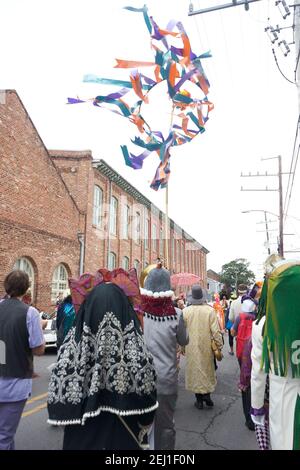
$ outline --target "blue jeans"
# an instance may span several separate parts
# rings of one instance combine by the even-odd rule
[[[14,450],[15,446],[14,442],[14,438],[17,430],[26,401],[25,399],[21,401],[13,402],[0,403],[0,450]]]

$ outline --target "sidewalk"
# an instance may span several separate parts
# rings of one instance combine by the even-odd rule
[[[239,367],[235,356],[230,356],[228,353],[229,349],[227,345],[228,339],[225,335],[224,358],[218,365],[217,375],[218,381],[217,387],[212,396],[214,403],[214,407],[210,409],[204,406],[204,410],[199,410],[194,407],[195,397],[192,393],[185,390],[184,381],[184,374],[185,358],[181,356],[179,380],[179,392],[175,417],[176,429],[177,433],[176,438],[176,449],[181,450],[258,450],[258,447],[255,436],[255,432],[249,430],[245,425],[245,421],[243,413],[241,395],[237,387],[239,375]]]

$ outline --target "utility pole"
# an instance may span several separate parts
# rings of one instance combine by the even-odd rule
[[[267,218],[266,211],[264,211],[265,222],[266,230],[267,246],[269,256],[271,252],[270,251],[270,242],[269,237],[268,222]]]
[[[290,172],[282,173],[282,159],[280,155],[276,157],[264,158],[262,160],[278,159],[278,174],[268,174],[266,171],[265,174],[260,174],[258,171],[257,174],[245,174],[241,173],[241,177],[257,177],[261,176],[265,177],[276,176],[278,177],[278,189],[270,189],[267,187],[264,189],[244,189],[241,186],[241,191],[279,191],[279,233],[278,250],[278,254],[283,257],[284,255],[283,232],[283,199],[282,176],[284,174],[290,174]]]
[[[265,213],[264,214],[265,221],[263,222],[258,222],[258,224],[265,224],[265,228],[267,244],[268,254],[270,254],[270,243],[269,232],[272,231],[277,231],[277,229],[273,230],[273,229],[270,230],[268,226],[268,223],[271,222],[278,222],[276,221],[268,221],[267,216],[268,211],[264,210],[244,210],[246,211],[242,211],[242,213],[261,212]],[[272,215],[277,215],[275,216],[279,217],[278,215],[274,214]],[[257,232],[261,232],[263,231],[259,231]]]

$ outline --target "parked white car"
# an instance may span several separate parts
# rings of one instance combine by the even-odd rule
[[[45,328],[43,330],[45,341],[45,347],[57,347],[57,339],[56,322],[56,318],[50,318],[49,319],[50,315],[45,313],[46,312],[41,312],[41,319],[46,320],[47,320],[47,324]]]

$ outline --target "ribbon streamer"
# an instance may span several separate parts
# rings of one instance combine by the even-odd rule
[[[101,85],[111,85],[120,87],[119,91],[105,95],[101,94],[92,99],[84,100],[77,98],[68,98],[68,104],[77,104],[91,101],[95,106],[107,108],[111,111],[129,119],[132,124],[134,124],[140,135],[130,141],[139,148],[144,149],[142,153],[136,155],[128,150],[127,145],[122,145],[121,149],[126,165],[134,169],[142,169],[144,161],[152,152],[156,152],[160,160],[150,187],[155,190],[167,186],[170,175],[170,163],[171,147],[186,144],[205,131],[205,125],[213,108],[213,104],[207,98],[210,86],[200,60],[211,57],[210,51],[198,55],[192,50],[189,38],[182,23],[173,19],[168,22],[166,28],[161,28],[148,13],[148,9],[145,4],[141,9],[130,6],[123,7],[125,10],[136,13],[142,13],[146,27],[150,36],[150,42],[154,57],[154,61],[143,61],[116,59],[115,68],[131,69],[129,80],[122,80],[100,77],[90,74],[84,76],[83,81],[89,83],[95,83]],[[174,111],[174,118],[177,122],[172,123],[168,137],[165,140],[161,130],[153,131],[141,115],[141,107],[143,103],[147,106],[151,99],[149,93],[161,81],[166,81],[170,102]],[[201,99],[193,97],[187,90],[183,89],[187,82],[193,83],[205,96]],[[124,96],[130,96],[130,92],[136,97],[136,101],[131,105],[124,101]],[[148,68],[152,73],[142,74],[138,68]],[[183,44],[178,48],[178,40]],[[177,41],[176,45],[172,44],[173,40]]]

